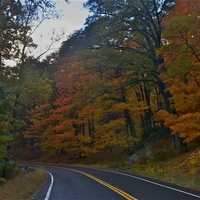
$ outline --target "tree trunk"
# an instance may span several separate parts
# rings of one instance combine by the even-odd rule
[[[165,83],[159,78],[158,77],[157,83],[159,91],[163,98],[164,103],[164,107],[167,111],[171,113],[172,111],[173,113],[173,108],[172,110],[170,101],[171,95],[169,91],[167,91],[167,88]]]
[[[175,149],[177,153],[183,153],[187,152],[188,146],[187,148],[187,144],[182,141],[184,140],[176,135],[173,135],[172,137],[172,141],[174,146],[174,150]]]
[[[127,135],[131,136],[135,136],[136,135],[135,131],[136,133],[135,129],[135,125],[130,113],[131,112],[127,109],[126,109],[122,112],[124,112],[124,116],[126,124],[127,134]],[[124,89],[125,88],[121,87],[121,94],[122,102],[127,103],[127,101]]]
[[[131,116],[129,110],[125,109],[127,110],[124,110],[124,116],[126,123],[127,135],[131,136],[135,136],[135,127]]]
[[[84,137],[85,134],[85,125],[84,121],[81,125],[81,132]]]

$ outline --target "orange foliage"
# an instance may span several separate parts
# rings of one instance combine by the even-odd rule
[[[180,15],[188,15],[192,13],[190,12],[199,12],[200,8],[200,4],[199,0],[177,0],[176,5],[176,13]]]
[[[170,92],[172,95],[171,101],[175,111],[174,113],[168,113],[165,111],[159,111],[158,116],[159,120],[163,121],[165,125],[171,129],[173,133],[183,138],[184,138],[185,142],[189,142],[196,141],[200,139],[200,126],[199,122],[200,118],[200,52],[199,44],[200,24],[199,14],[200,10],[200,1],[196,0],[179,0],[177,4],[176,8],[167,19],[165,35],[166,38],[169,42],[169,44],[164,46],[161,51],[163,54],[166,62],[167,72],[163,77],[169,88]]]

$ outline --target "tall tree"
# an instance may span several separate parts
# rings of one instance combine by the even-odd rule
[[[165,58],[167,73],[163,74],[163,79],[169,87],[169,89],[172,95],[171,101],[175,111],[173,114],[162,110],[159,114],[161,120],[164,121],[165,125],[171,129],[174,134],[180,136],[186,142],[198,141],[200,137],[199,136],[199,125],[198,121],[199,117],[199,99],[200,73],[199,69],[200,63],[199,55],[200,57],[199,40],[199,35],[200,25],[199,16],[200,6],[200,2],[195,0],[184,0],[180,1],[177,1],[177,6],[166,19],[166,28],[163,37],[165,38],[166,44],[162,47],[161,52]]]
[[[26,47],[35,47],[32,38],[32,34],[39,25],[41,21],[47,18],[52,11],[54,6],[54,2],[50,0],[39,0],[35,1],[29,0],[22,1],[18,0],[13,0],[9,1],[1,1],[0,8],[0,48],[0,66],[2,67],[5,63],[5,61],[11,60],[15,60],[19,62],[24,62],[26,57]]]
[[[154,81],[163,97],[164,102],[164,106],[170,109],[169,95],[166,91],[165,85],[160,78],[160,73],[163,69],[164,64],[163,62],[163,58],[157,55],[156,50],[162,46],[162,37],[163,21],[169,9],[170,9],[175,5],[175,1],[171,0],[154,0],[118,1],[108,1],[100,0],[102,1],[89,0],[85,5],[90,8],[94,15],[88,19],[89,23],[99,20],[103,18],[106,22],[105,27],[107,34],[108,41],[107,44],[119,49],[123,51],[130,51],[134,53],[142,54],[152,60],[154,68],[148,68],[143,71],[144,76],[147,70],[154,78]],[[127,41],[131,41],[133,45],[124,45],[129,42]]]

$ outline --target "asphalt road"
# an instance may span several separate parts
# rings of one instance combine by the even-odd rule
[[[39,200],[200,200],[200,192],[196,192],[188,189],[172,185],[167,184],[150,179],[136,176],[127,173],[116,171],[99,170],[90,168],[76,167],[46,167],[46,168],[50,174],[48,182],[44,186],[42,190],[39,194],[36,199]],[[52,176],[53,178],[53,184],[52,181]]]

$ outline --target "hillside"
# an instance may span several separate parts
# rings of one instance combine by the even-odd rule
[[[44,19],[49,15],[49,9],[54,9],[54,4],[48,0],[34,3],[15,1],[6,2],[0,9],[4,20],[1,27],[4,47],[0,46],[0,142],[0,177],[5,177],[3,173],[9,160],[28,161],[38,161],[94,165],[122,168],[127,168],[136,173],[195,188],[199,187],[200,156],[199,152],[200,130],[200,48],[199,44],[200,24],[199,18],[200,6],[200,0],[165,0],[161,1],[153,0],[116,1],[94,0],[89,0],[84,4],[91,14],[87,19],[84,27],[74,33],[64,41],[59,49],[49,55],[43,60],[27,53],[29,48],[36,48],[30,33],[35,29],[31,26],[39,20],[43,21],[41,11],[45,10]],[[16,67],[11,68],[6,65],[6,60],[16,60]],[[15,30],[9,25],[12,24]]]

